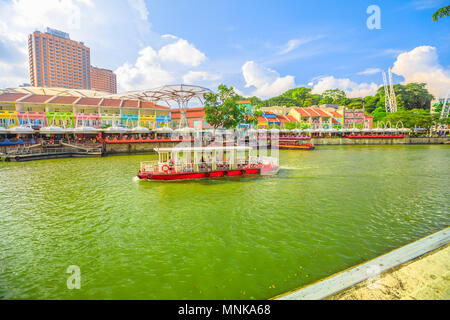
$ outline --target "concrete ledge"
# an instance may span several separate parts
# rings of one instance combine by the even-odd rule
[[[302,288],[272,298],[278,300],[316,300],[323,299],[338,292],[374,276],[374,269],[378,274],[416,258],[445,245],[450,242],[450,227],[447,228],[383,255],[355,267],[350,268],[320,281],[306,286]]]

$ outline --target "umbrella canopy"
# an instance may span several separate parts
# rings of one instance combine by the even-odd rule
[[[154,130],[155,132],[166,133],[172,133],[175,131],[168,127],[163,127],[161,128],[157,128]],[[185,131],[180,131],[183,129],[178,129],[179,131],[177,132],[187,132]]]
[[[22,125],[18,126],[11,128],[8,129],[8,133],[15,134],[33,134],[34,132],[34,131],[31,127],[23,126],[25,125]]]
[[[135,126],[137,127],[132,128],[131,132],[134,133],[149,133],[150,131],[150,129],[140,126]]]
[[[80,126],[73,129],[72,132],[76,134],[97,134],[98,132],[98,130],[92,127],[84,126]]]
[[[115,126],[111,126],[103,130],[104,132],[109,133],[125,133],[129,132],[129,129],[124,127]]]
[[[53,126],[43,127],[39,130],[40,133],[45,134],[64,134],[66,133],[66,129],[52,125]]]

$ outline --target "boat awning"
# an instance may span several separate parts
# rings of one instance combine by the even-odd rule
[[[205,147],[190,147],[189,146],[185,147],[163,148],[154,148],[154,151],[159,152],[204,152],[223,151],[243,151],[250,150],[253,148],[246,146],[233,146]]]

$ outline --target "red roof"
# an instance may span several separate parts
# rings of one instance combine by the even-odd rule
[[[284,123],[285,122],[290,122],[289,118],[287,116],[281,115],[277,115],[277,117],[280,121],[280,122]]]
[[[334,117],[332,120],[333,125],[334,124],[338,124],[341,122],[337,121]]]
[[[195,111],[203,111],[204,113],[205,109],[204,107],[199,107],[197,108],[190,108],[186,109],[186,111],[187,113]],[[180,113],[180,109],[172,109],[172,114],[176,113]]]
[[[298,122],[298,120],[292,116],[290,115],[288,115],[287,118],[288,118],[290,122]]]
[[[108,99],[104,98],[100,105],[102,106],[113,107],[120,107],[122,100],[118,99]]]
[[[55,96],[47,95],[32,95],[22,100],[21,101],[21,102],[30,103],[45,103],[49,100]]]
[[[310,116],[316,116],[314,117],[321,116],[320,114],[313,109],[309,108],[304,108],[307,113],[309,113]]]
[[[259,116],[258,118],[258,122],[268,122],[268,120],[263,116]]]
[[[4,93],[0,95],[0,101],[3,102],[15,102],[19,99],[27,95],[28,94],[20,93]]]
[[[341,114],[337,112],[331,111],[332,112],[328,112],[334,117],[337,118],[341,118],[343,117],[342,114]]]
[[[89,106],[98,106],[100,103],[102,99],[100,98],[88,98],[84,97],[75,103],[78,105]]]
[[[242,101],[237,101],[237,103],[242,104],[251,104],[251,101],[245,100],[240,100]]]
[[[295,108],[295,110],[299,113],[300,113],[301,116],[310,116],[310,115],[306,110],[306,108]]]
[[[73,104],[75,101],[79,99],[79,97],[67,96],[57,96],[50,100],[49,103],[54,104]]]
[[[326,112],[320,109],[316,108],[315,109],[311,109],[313,110],[321,116],[324,117],[330,117],[330,115]]]
[[[139,101],[137,100],[123,100],[122,108],[123,107],[134,108],[138,108],[139,106]]]
[[[159,109],[163,109],[170,110],[170,108],[168,107],[163,106],[155,104],[156,103],[145,101],[141,101],[141,108]]]

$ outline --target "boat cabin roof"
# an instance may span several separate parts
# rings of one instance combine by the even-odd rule
[[[187,146],[187,147],[162,148],[155,148],[154,150],[159,153],[162,152],[204,152],[223,151],[244,151],[253,149],[247,146],[227,146],[205,147],[191,147]]]

